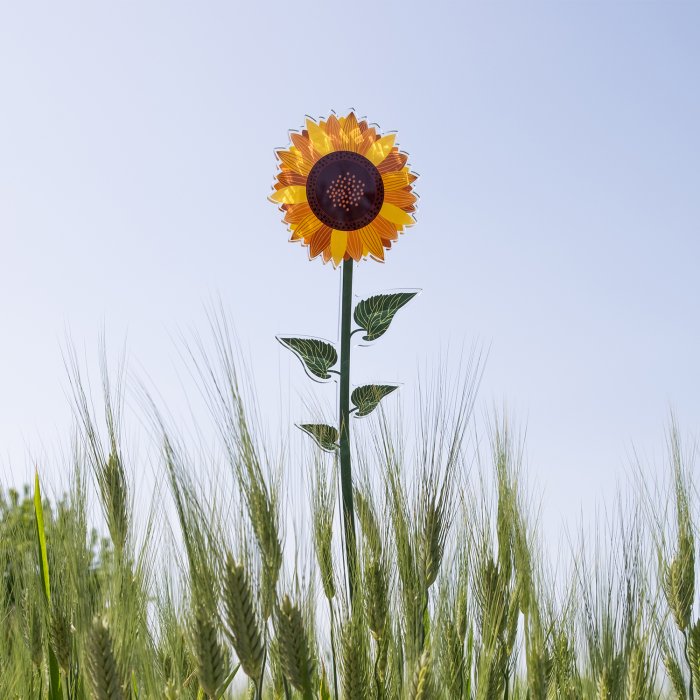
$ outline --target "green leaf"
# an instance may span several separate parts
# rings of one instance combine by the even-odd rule
[[[331,695],[326,671],[325,664],[322,663],[322,673],[320,681],[319,686],[318,700],[331,700],[332,696]]]
[[[309,374],[320,379],[330,379],[329,371],[338,361],[337,351],[333,345],[325,341],[313,338],[283,337],[278,336],[279,342],[292,351],[301,360]]]
[[[40,570],[42,585],[47,602],[50,602],[50,584],[46,541],[40,485],[38,473],[35,473],[34,506]]]
[[[225,694],[235,677],[240,668],[240,663],[238,663],[233,670],[226,679],[221,687],[217,692],[216,700],[219,700],[224,697]]]
[[[398,388],[396,385],[366,385],[355,388],[351,395],[351,401],[357,408],[357,417],[365,416],[372,412],[378,405],[381,400]]]
[[[322,449],[332,452],[336,449],[339,436],[338,430],[333,426],[322,424],[301,424],[298,427],[311,436]]]
[[[35,472],[34,505],[38,552],[42,585],[47,604],[50,604],[51,593],[45,529],[44,523],[40,484],[38,472]],[[48,696],[49,700],[61,700],[62,696],[60,672],[57,660],[52,649],[49,645],[49,685]]]
[[[363,340],[372,341],[383,335],[389,327],[397,311],[411,300],[419,292],[403,292],[375,295],[358,303],[354,312],[354,320],[360,328],[366,331]]]

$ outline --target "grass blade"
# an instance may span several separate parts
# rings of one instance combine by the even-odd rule
[[[34,506],[39,562],[42,583],[47,605],[50,605],[50,583],[46,539],[39,476],[35,471]],[[58,662],[52,649],[49,644],[49,700],[62,700],[60,677]]]

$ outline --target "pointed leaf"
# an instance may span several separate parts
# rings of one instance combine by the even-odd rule
[[[39,477],[37,472],[35,474],[34,505],[37,540],[42,586],[47,602],[50,602],[50,583],[45,530],[44,525],[42,501]]]
[[[325,664],[322,663],[322,673],[319,686],[318,700],[331,700],[332,698],[329,686],[328,679],[325,667]]]
[[[354,319],[358,326],[367,332],[362,338],[366,341],[372,341],[378,338],[387,331],[396,312],[418,294],[418,291],[375,295],[358,303],[354,312]]]
[[[339,436],[338,430],[333,426],[322,424],[301,424],[298,427],[311,436],[322,449],[332,452],[336,449]]]
[[[365,416],[372,412],[378,405],[381,400],[399,387],[392,385],[365,385],[356,388],[352,393],[351,398],[352,403],[358,408],[356,416],[360,417]]]
[[[320,379],[330,379],[329,371],[338,361],[337,351],[333,345],[325,341],[313,338],[283,337],[278,337],[279,342],[291,350],[301,360],[309,374]]]
[[[46,539],[40,483],[38,473],[35,471],[34,505],[40,575],[43,589],[47,604],[50,604],[51,591]],[[55,654],[51,646],[49,646],[49,679],[48,700],[61,700],[62,696],[60,671]]]
[[[217,700],[223,698],[226,692],[234,679],[240,668],[240,663],[238,663],[233,670],[226,679],[221,687],[217,692]],[[135,692],[134,697],[139,697]]]

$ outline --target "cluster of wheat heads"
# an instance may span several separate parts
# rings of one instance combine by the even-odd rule
[[[695,497],[690,467],[675,430],[670,433],[670,494],[637,485],[637,499],[621,500],[613,516],[602,518],[592,537],[569,538],[568,563],[553,567],[538,535],[532,505],[521,484],[520,446],[503,420],[494,421],[485,456],[470,442],[474,383],[420,394],[415,435],[407,442],[397,422],[382,413],[366,439],[356,444],[357,579],[353,604],[349,603],[338,524],[337,470],[332,457],[319,453],[273,457],[258,435],[237,376],[234,355],[222,341],[217,362],[198,359],[195,370],[215,420],[233,487],[225,496],[213,468],[203,477],[184,441],[153,408],[164,485],[144,515],[134,507],[137,465],[130,464],[120,433],[121,396],[104,376],[105,421],[98,421],[78,378],[74,382],[79,429],[66,497],[53,509],[42,500],[37,481],[35,498],[4,497],[0,501],[0,699],[247,698],[427,699],[502,700],[693,698],[700,696],[700,629],[695,598]],[[308,505],[283,512],[289,469],[296,475],[305,461]],[[106,540],[98,543],[91,526],[89,502],[94,496],[101,507]]]

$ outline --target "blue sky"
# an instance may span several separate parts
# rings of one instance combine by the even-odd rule
[[[94,359],[103,327],[113,350],[126,343],[131,364],[178,404],[176,335],[183,329],[207,329],[205,305],[220,296],[235,325],[256,376],[262,412],[274,423],[279,396],[309,395],[308,380],[273,338],[277,332],[336,337],[339,273],[289,243],[278,211],[267,200],[275,170],[273,148],[287,145],[287,129],[300,128],[305,114],[320,116],[352,107],[386,130],[393,130],[419,176],[419,222],[394,246],[385,265],[361,263],[354,289],[362,297],[384,289],[420,287],[424,292],[398,316],[393,331],[371,349],[357,350],[354,381],[391,380],[413,386],[418,369],[473,343],[490,349],[476,414],[504,405],[527,434],[527,472],[543,494],[543,518],[552,525],[587,510],[626,478],[633,447],[660,468],[670,409],[690,439],[700,423],[700,199],[698,195],[700,152],[700,5],[694,2],[394,2],[388,3],[66,2],[0,3],[0,467],[6,483],[25,481],[33,463],[64,438],[71,420],[61,349],[68,331],[80,352]]]

